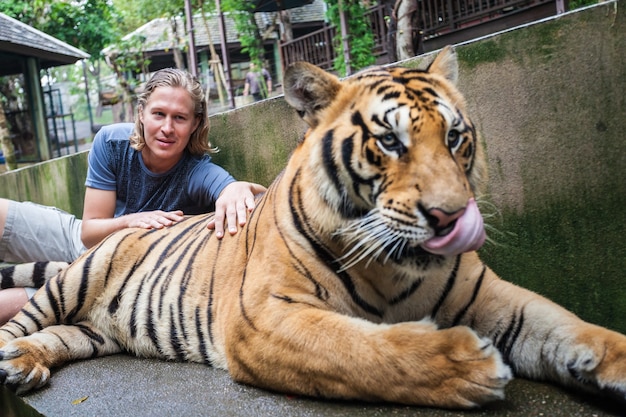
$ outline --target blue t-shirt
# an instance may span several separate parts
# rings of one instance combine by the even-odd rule
[[[131,147],[129,139],[135,125],[127,122],[104,127],[96,134],[88,158],[88,170],[85,185],[96,189],[116,191],[117,202],[114,217],[132,213],[157,210],[169,211],[182,210],[184,214],[197,214],[213,211],[215,201],[223,189],[235,180],[227,171],[212,162],[209,155],[195,156],[186,151],[180,161],[168,172],[157,174],[150,171],[144,164],[141,153]]]

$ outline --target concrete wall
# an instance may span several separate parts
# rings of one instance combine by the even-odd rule
[[[586,319],[626,332],[626,323],[616,319],[626,317],[626,286],[623,282],[626,262],[626,99],[626,15],[619,9],[620,1],[613,1],[456,47],[461,63],[460,86],[467,98],[470,114],[485,142],[490,166],[490,195],[483,205],[493,242],[481,249],[481,255],[502,277],[539,292],[564,305]],[[212,117],[211,142],[222,150],[214,159],[239,178],[268,184],[281,169],[306,127],[280,97]],[[0,175],[0,196],[38,201],[81,214],[86,158],[84,153]],[[402,63],[409,66],[423,65],[430,56]]]

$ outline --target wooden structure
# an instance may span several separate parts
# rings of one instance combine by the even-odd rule
[[[419,0],[420,27],[416,29],[416,36],[420,36],[425,52],[438,49],[448,44],[453,44],[473,39],[557,14],[558,6],[564,4],[561,0]],[[314,64],[326,70],[332,70],[335,53],[332,42],[337,35],[337,29],[328,25],[291,41],[280,44],[282,62],[285,67],[293,62],[303,60]],[[387,43],[388,29],[383,5],[379,5],[369,9],[367,13],[375,40],[374,54],[377,58],[378,63],[388,63]]]
[[[63,113],[62,107],[54,106],[54,90],[43,89],[41,85],[42,70],[53,67],[72,64],[79,60],[89,58],[88,54],[49,35],[33,28],[0,12],[0,76],[18,76],[25,92],[23,100],[14,100],[7,96],[4,110],[9,126],[10,135],[18,154],[18,159],[22,161],[38,161],[50,159],[53,155],[50,139],[60,140],[63,135],[58,127],[65,124],[65,117],[72,119],[72,115]]]

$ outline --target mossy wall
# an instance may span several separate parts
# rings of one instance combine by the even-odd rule
[[[210,141],[213,146],[217,146],[221,151],[213,155],[214,161],[227,169],[238,179],[252,181],[267,185],[277,176],[284,167],[291,152],[302,137],[306,129],[306,125],[292,108],[281,97],[248,106],[211,117]]]
[[[488,243],[481,251],[482,258],[504,278],[540,293],[564,305],[586,319],[626,333],[626,285],[623,281],[626,269],[626,56],[626,17],[618,1],[613,1],[456,47],[461,61],[460,86],[467,99],[469,113],[484,141],[490,165],[489,200],[494,214],[486,220],[498,231],[489,234],[496,243]],[[280,97],[212,117],[211,142],[222,150],[213,158],[238,178],[268,184],[280,172],[306,126]],[[61,207],[80,216],[82,212],[83,186],[86,169],[86,152],[37,165],[0,176],[0,196],[23,200],[27,199]],[[409,66],[424,65],[430,56],[402,62]]]
[[[7,198],[18,201],[31,201],[60,208],[81,217],[85,190],[84,184],[87,170],[87,151],[86,151],[37,164],[0,174],[0,197]]]
[[[462,69],[460,87],[466,94],[470,113],[486,145],[490,168],[489,199],[500,212],[500,217],[490,222],[502,233],[490,234],[499,245],[488,245],[480,252],[483,259],[505,278],[545,295],[574,311],[582,317],[626,333],[626,281],[626,17],[618,2],[612,2],[513,31],[459,48]]]

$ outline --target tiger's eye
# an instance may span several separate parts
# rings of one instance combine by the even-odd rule
[[[460,133],[456,130],[450,130],[448,133],[447,140],[447,144],[450,150],[454,148],[459,144],[461,137]]]
[[[386,134],[379,139],[381,143],[384,147],[389,149],[390,148],[397,142],[397,138],[395,134],[392,132]]]
[[[400,155],[406,152],[406,148],[404,145],[393,132],[389,132],[384,135],[377,138],[378,144],[388,151],[396,153]]]

